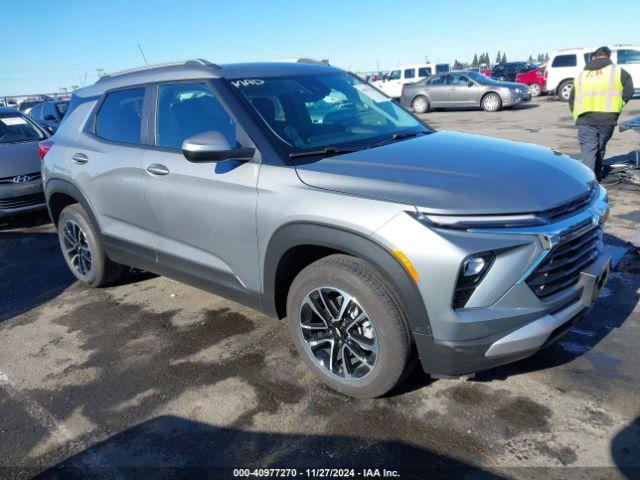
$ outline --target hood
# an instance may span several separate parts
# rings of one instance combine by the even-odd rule
[[[0,178],[11,177],[18,175],[40,172],[41,167],[38,150],[38,141],[31,142],[4,144],[0,144]]]
[[[296,167],[300,180],[310,186],[333,191],[412,205],[432,213],[463,214],[496,214],[537,212],[559,205],[586,192],[590,181],[594,179],[592,172],[576,160],[544,147],[475,135],[443,131],[379,147],[324,159]]]
[[[608,58],[600,58],[596,59],[593,59],[585,65],[585,70],[599,70],[607,66],[612,64],[612,61]]]
[[[501,87],[506,87],[511,89],[515,89],[516,87],[525,88],[527,87],[527,85],[523,83],[519,82],[513,82],[501,81],[497,83],[499,83]]]

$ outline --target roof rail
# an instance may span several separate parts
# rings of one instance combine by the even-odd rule
[[[100,77],[97,82],[125,75],[136,73],[177,66],[204,66],[212,68],[219,68],[219,66],[203,59],[195,59],[191,60],[169,62],[142,66],[106,74]]]

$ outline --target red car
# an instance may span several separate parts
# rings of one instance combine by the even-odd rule
[[[516,82],[523,83],[529,86],[532,97],[536,97],[546,91],[546,66],[542,66],[526,72],[519,73],[516,77]]]

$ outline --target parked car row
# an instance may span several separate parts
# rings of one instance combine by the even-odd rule
[[[449,72],[448,64],[444,64],[447,68],[441,72],[435,69],[438,65],[427,64],[403,66],[393,70],[387,76],[374,78],[371,83],[392,98],[400,100],[403,104],[421,114],[431,108],[443,108],[476,105],[489,112],[514,104],[515,99],[522,97],[520,101],[546,93],[554,94],[564,101],[568,101],[573,85],[573,80],[589,61],[595,52],[595,47],[554,51],[546,65],[539,65],[529,62],[508,62],[497,64],[490,68],[471,67],[459,72]],[[628,46],[612,46],[612,61],[622,67],[630,73],[635,85],[640,85],[640,47]],[[462,88],[465,81],[460,75],[466,75],[469,90]],[[489,77],[492,82],[484,82],[479,76]],[[498,87],[495,81],[510,83]],[[640,86],[635,94],[640,96]],[[437,75],[445,72],[450,75]],[[514,82],[520,85],[515,87]],[[528,88],[523,90],[522,85]]]

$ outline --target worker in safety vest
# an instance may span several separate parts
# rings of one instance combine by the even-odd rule
[[[608,47],[601,47],[596,50],[592,59],[574,80],[574,87],[571,92],[569,103],[575,122],[578,128],[578,138],[581,148],[583,163],[592,169],[599,181],[604,175],[602,169],[602,162],[604,158],[606,145],[613,133],[618,117],[624,106],[634,94],[634,87],[630,74],[610,61],[611,51]]]

